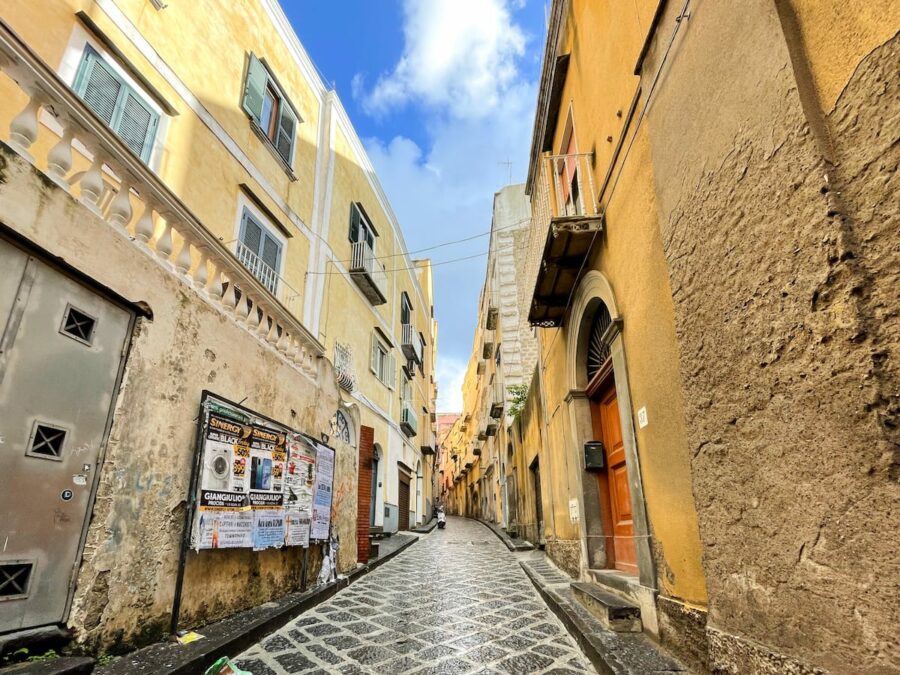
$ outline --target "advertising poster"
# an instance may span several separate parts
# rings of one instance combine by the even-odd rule
[[[247,547],[251,545],[252,519],[244,478],[244,467],[249,454],[251,427],[220,415],[210,414],[202,447],[203,456],[197,523],[195,534],[195,548],[226,548]]]
[[[308,546],[311,540],[328,540],[332,503],[334,451],[303,434],[297,433],[226,400],[207,395],[201,428],[198,435],[199,453],[196,478],[198,491],[191,533],[191,549],[251,548],[255,550],[286,546]]]
[[[331,514],[333,482],[334,450],[323,445],[316,443],[316,474],[312,513],[310,538],[314,540],[328,540]]]
[[[285,544],[289,546],[308,546],[309,540],[313,495],[315,483],[316,448],[310,441],[300,434],[290,434],[288,438],[288,459],[284,480],[285,529]]]
[[[283,487],[284,473],[287,456],[286,441],[286,434],[277,429],[253,424],[251,431],[250,441],[249,501],[253,514],[253,525],[252,540],[254,550],[282,546],[284,542],[284,496]]]

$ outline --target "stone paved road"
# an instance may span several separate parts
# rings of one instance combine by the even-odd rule
[[[304,673],[378,674],[413,673],[424,675],[475,673],[580,673],[595,672],[555,616],[542,601],[512,555],[486,527],[474,521],[450,518],[446,530],[436,530],[390,561],[256,645],[235,659],[240,667],[257,675]]]

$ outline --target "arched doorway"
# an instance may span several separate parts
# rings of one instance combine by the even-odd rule
[[[617,570],[635,578],[641,587],[656,588],[656,582],[634,425],[622,331],[623,323],[609,282],[600,271],[592,270],[585,274],[574,296],[567,331],[567,376],[570,392],[566,400],[573,437],[573,447],[577,448],[582,468],[582,549],[584,573],[606,570]],[[588,441],[602,442],[602,450],[593,455],[602,457],[602,464],[590,463],[583,450]]]
[[[636,576],[638,572],[634,539],[634,527],[628,475],[610,347],[603,339],[612,322],[608,308],[601,300],[594,313],[589,333],[586,357],[584,365],[588,382],[586,392],[590,405],[593,441],[603,444],[592,458],[592,469],[598,483],[597,489],[606,540],[606,566]]]

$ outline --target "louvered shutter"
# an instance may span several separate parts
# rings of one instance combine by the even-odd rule
[[[262,248],[261,257],[264,263],[277,273],[279,268],[280,252],[281,247],[278,241],[269,235],[265,233]]]
[[[276,134],[275,145],[278,152],[289,166],[292,164],[294,135],[296,126],[296,119],[286,101],[282,100],[279,120]]]
[[[387,371],[385,379],[385,383],[389,388],[394,389],[396,381],[396,370],[397,372],[396,362],[393,353],[391,352],[387,355],[386,366]]]
[[[82,67],[83,71],[80,77],[81,81],[76,84],[76,90],[90,109],[92,110],[108,124],[111,124],[116,109],[116,105],[123,85],[110,68],[92,52],[86,52]]]
[[[376,337],[373,332],[370,337],[371,341],[370,350],[370,369],[376,376],[380,378],[380,374],[378,371],[377,358],[378,346],[378,342]]]
[[[115,129],[124,142],[136,154],[146,161],[149,157],[152,146],[152,140],[156,127],[158,119],[157,115],[142,102],[131,92],[125,90],[124,95],[124,102],[115,124]]]
[[[268,79],[267,71],[259,59],[253,53],[250,53],[242,106],[246,113],[260,126],[261,120],[264,94]]]
[[[352,243],[356,243],[359,238],[360,216],[359,209],[355,203],[351,202],[350,207],[350,215],[349,238]]]
[[[242,220],[242,227],[240,235],[240,240],[249,252],[258,257],[260,256],[263,232],[261,226],[255,222],[249,214],[245,211]]]

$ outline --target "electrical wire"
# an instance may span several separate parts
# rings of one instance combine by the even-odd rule
[[[491,251],[485,251],[480,253],[475,254],[442,261],[429,263],[430,267],[440,266],[468,260],[488,255]],[[307,272],[308,275],[342,275],[349,276],[354,273],[338,270],[334,271]],[[381,270],[386,273],[390,273],[411,270],[422,269],[417,266],[403,267]],[[505,251],[514,248],[510,246],[502,249],[496,249],[495,252]]]

